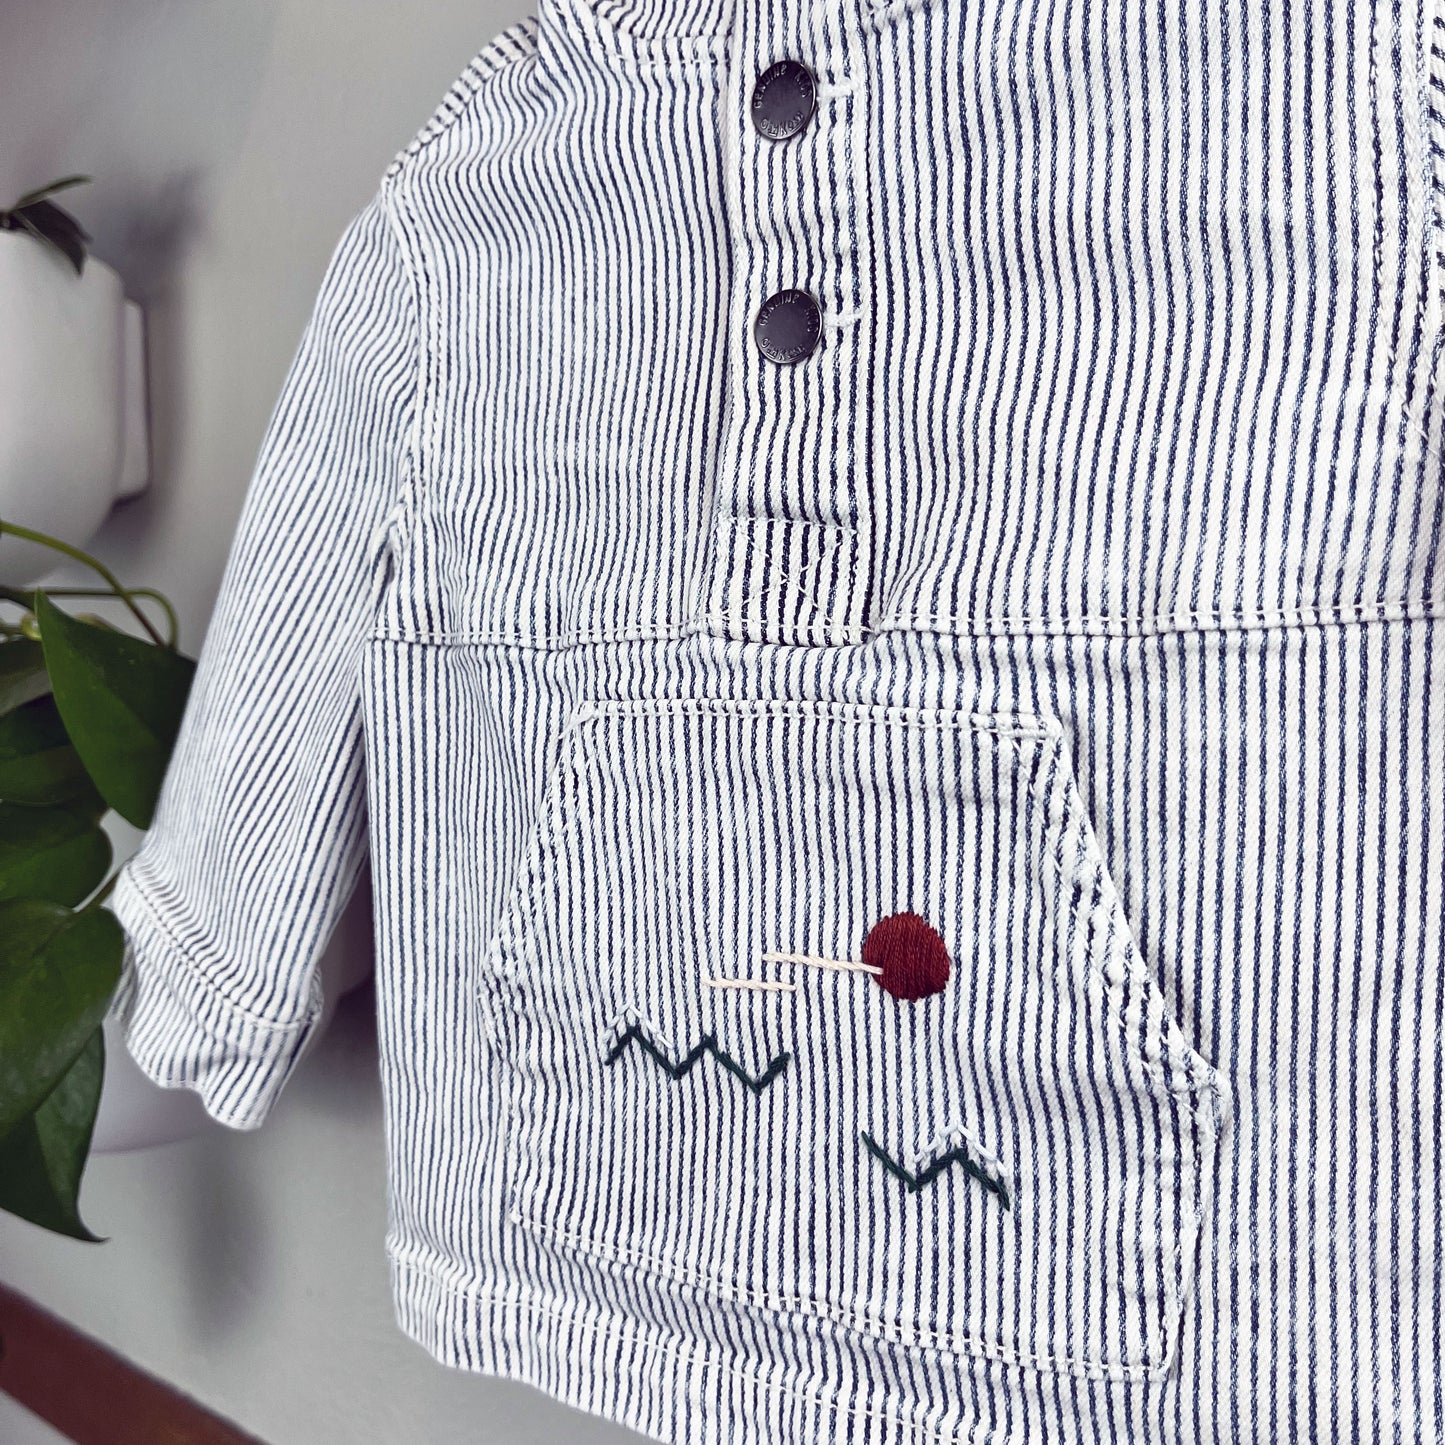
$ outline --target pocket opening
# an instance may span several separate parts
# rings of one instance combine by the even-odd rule
[[[1024,770],[1036,803],[1043,810],[1053,843],[1044,856],[1057,878],[1070,923],[1061,936],[1076,945],[1062,965],[1067,969],[1088,968],[1102,989],[1122,1039],[1132,1049],[1146,1082],[1166,1093],[1191,1102],[1215,1120],[1225,1104],[1221,1075],[1208,1059],[1192,1045],[1172,1013],[1140,947],[1126,905],[1101,848],[1071,762],[1063,726],[1057,719],[1046,719],[1050,743],[1036,766]]]

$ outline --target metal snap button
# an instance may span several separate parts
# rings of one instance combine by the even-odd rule
[[[754,127],[765,137],[776,140],[785,138],[803,130],[815,110],[815,84],[813,74],[804,63],[794,60],[781,60],[770,66],[757,77],[752,95],[750,111]]]
[[[806,290],[791,288],[776,293],[763,302],[755,319],[754,336],[758,346],[769,359],[781,363],[792,363],[807,357],[815,349],[821,333],[821,313],[817,300]]]

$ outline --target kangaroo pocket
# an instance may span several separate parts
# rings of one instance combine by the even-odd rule
[[[1155,1378],[1170,1368],[1192,1279],[1223,1092],[1216,1072],[1185,1040],[1150,978],[1083,807],[1057,718],[752,698],[584,699],[564,730],[522,865],[481,964],[478,998],[509,1094],[504,1188],[511,1222],[554,1248],[668,1279],[766,1310],[798,1312],[886,1339],[1076,1375]]]

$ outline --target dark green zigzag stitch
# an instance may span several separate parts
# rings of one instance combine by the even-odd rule
[[[1003,1182],[992,1178],[959,1146],[935,1160],[921,1173],[915,1176],[894,1161],[865,1131],[860,1136],[865,1144],[890,1172],[903,1181],[910,1191],[916,1191],[931,1182],[953,1162],[960,1162],[967,1173],[983,1185],[986,1189],[999,1195],[1006,1210],[1010,1207],[1008,1192]]]
[[[761,1076],[755,1078],[727,1054],[719,1049],[712,1034],[704,1035],[679,1064],[673,1064],[642,1031],[637,1024],[632,1024],[614,1045],[605,1061],[609,1065],[615,1062],[630,1041],[635,1040],[676,1080],[687,1073],[698,1059],[709,1052],[725,1067],[755,1092],[761,1092],[786,1065],[790,1055],[785,1051],[776,1057]]]

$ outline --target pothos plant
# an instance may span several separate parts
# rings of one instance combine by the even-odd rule
[[[100,821],[110,809],[138,828],[149,827],[191,685],[196,661],[178,651],[174,608],[153,588],[126,589],[96,558],[60,540],[0,519],[0,531],[40,543],[95,570],[106,586],[27,589],[0,584],[0,1208],[66,1236],[101,1243],[80,1219],[78,1194],[93,1132],[106,1059],[102,1026],[123,970],[125,936],[117,918],[103,903],[115,885],[112,844]],[[134,636],[92,613],[70,613],[55,598],[119,598],[147,634]],[[159,602],[169,621],[164,639],[136,603],[143,595]],[[7,619],[3,603],[20,611]]]

